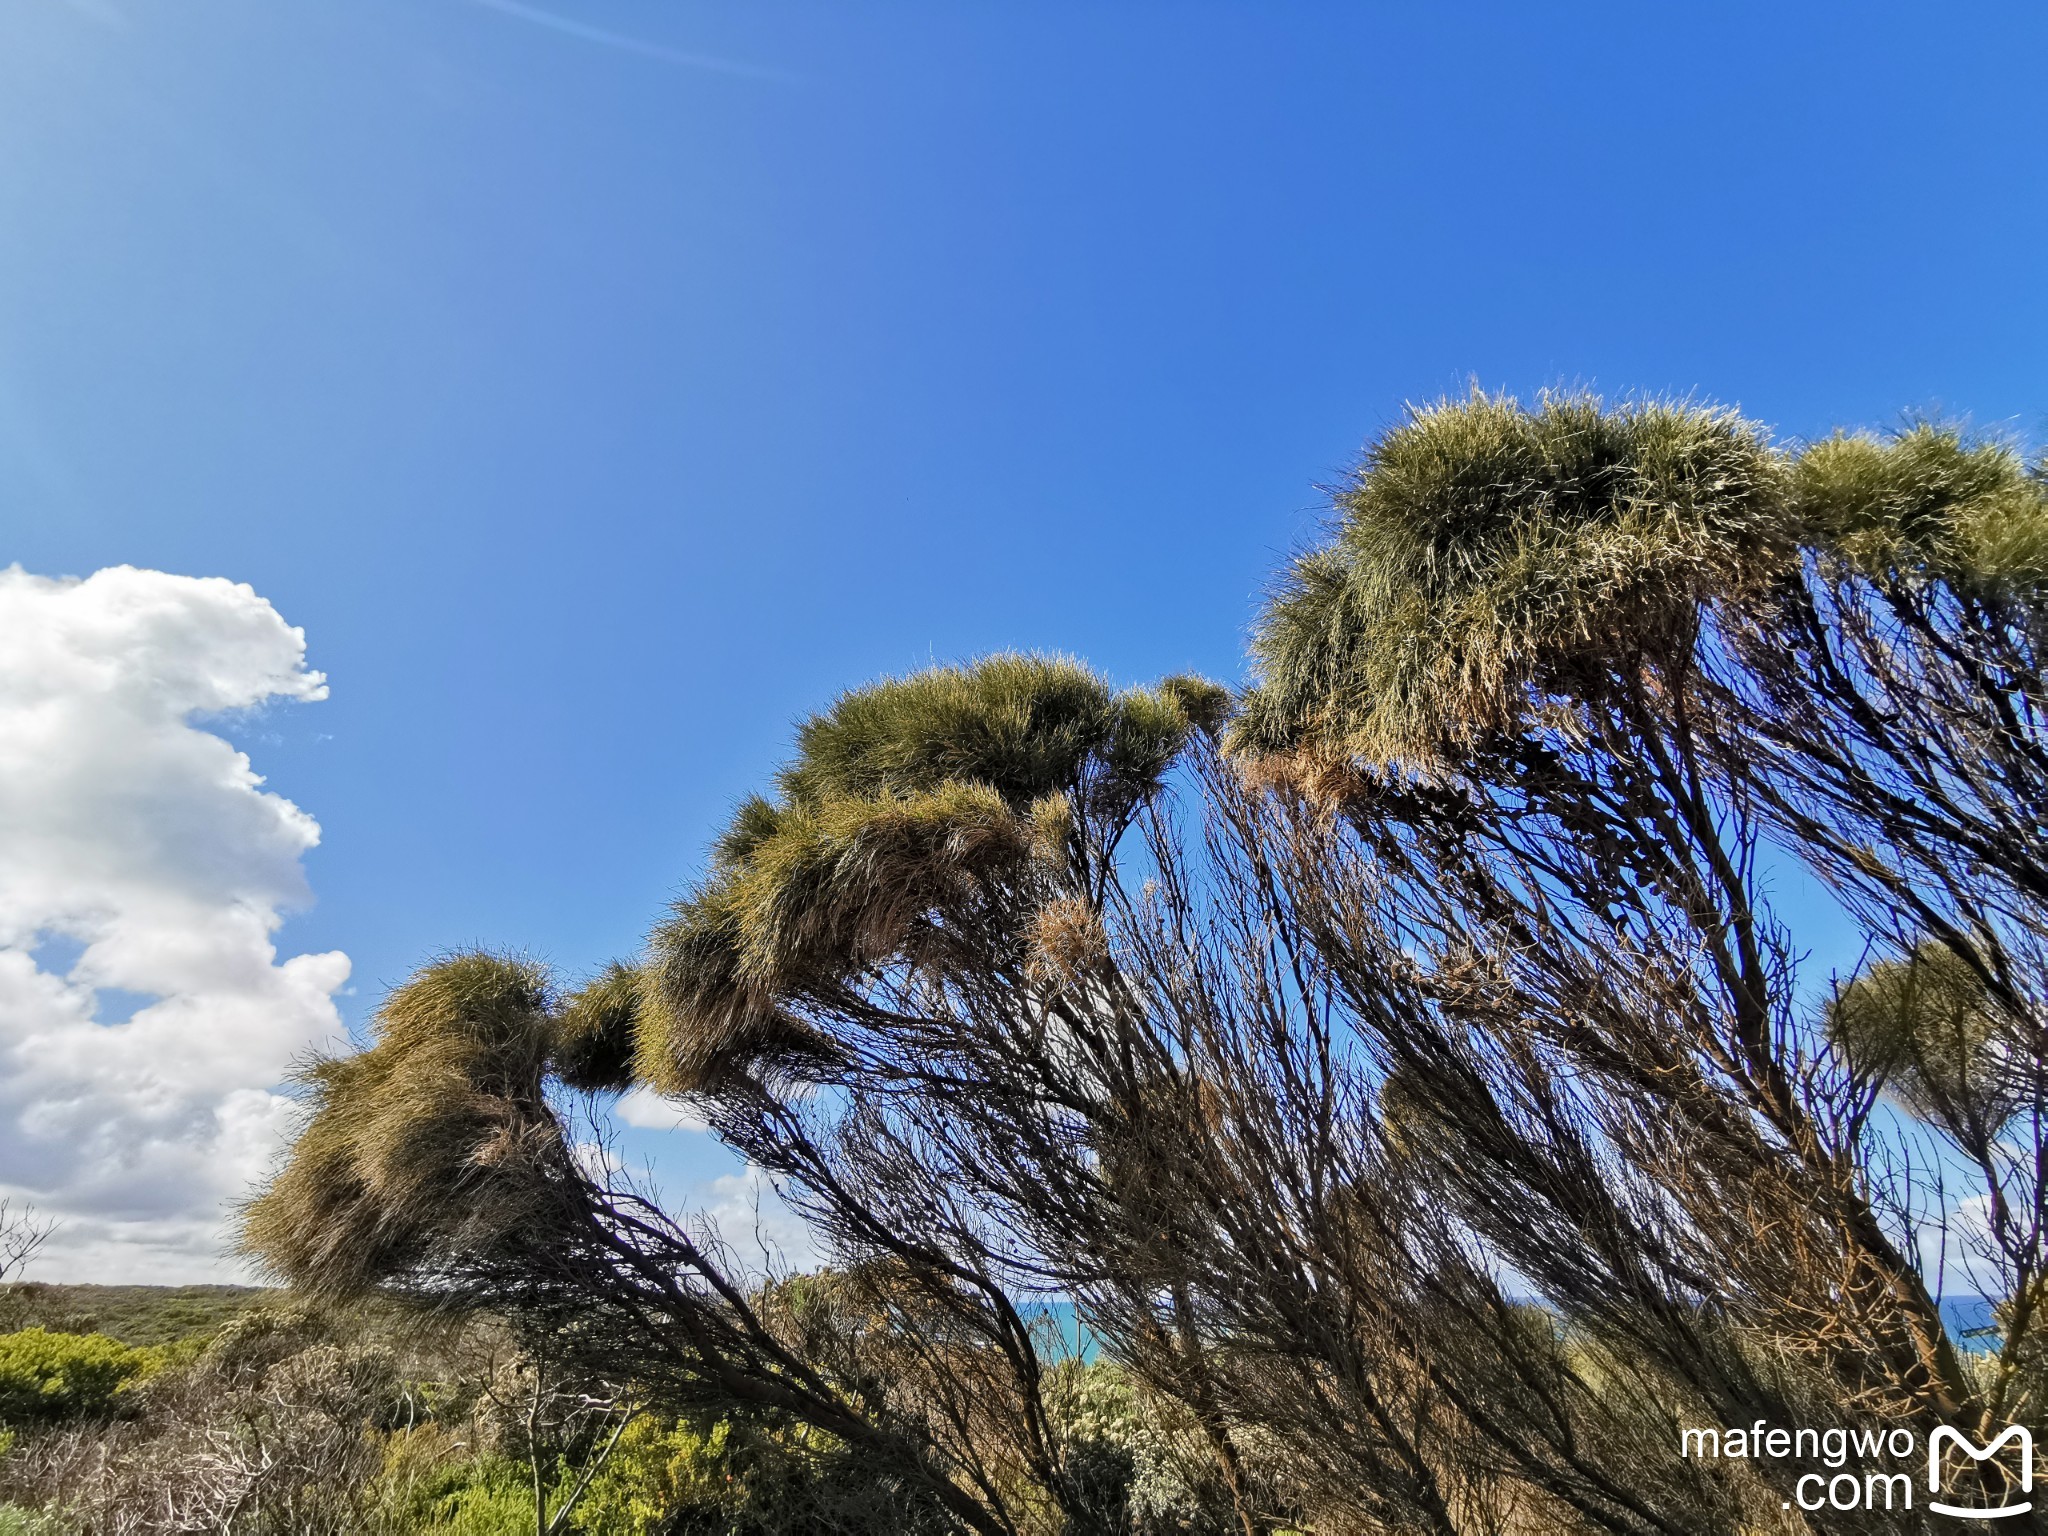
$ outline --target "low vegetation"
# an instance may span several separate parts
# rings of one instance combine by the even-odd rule
[[[628,1536],[797,1536],[797,1532],[942,1532],[943,1517],[901,1497],[845,1444],[779,1415],[669,1418],[522,1352],[502,1326],[481,1317],[454,1324],[384,1303],[310,1309],[284,1293],[215,1288],[213,1317],[193,1329],[190,1294],[142,1287],[33,1287],[5,1297],[18,1310],[69,1308],[59,1317],[118,1315],[133,1333],[176,1340],[147,1346],[35,1324],[0,1337],[0,1531],[8,1536],[108,1536],[225,1531],[254,1535],[517,1536],[556,1531]],[[1090,1459],[1093,1497],[1137,1513],[1141,1528],[1194,1533],[1221,1528],[1203,1506],[1201,1459],[1177,1444],[1171,1424],[1150,1422],[1120,1370],[1076,1361],[1057,1368],[1054,1397]]]
[[[275,1298],[276,1292],[250,1286],[202,1285],[171,1287],[140,1285],[67,1285],[24,1282],[0,1288],[0,1328],[10,1330],[34,1326],[72,1334],[99,1333],[133,1346],[167,1345],[211,1335],[244,1310]]]

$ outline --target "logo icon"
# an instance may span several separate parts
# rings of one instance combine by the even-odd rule
[[[1952,1444],[1979,1463],[1986,1461],[2010,1442],[2017,1442],[2021,1458],[2020,1485],[2022,1491],[2031,1494],[2034,1458],[2031,1431],[2022,1426],[2012,1425],[1980,1448],[1952,1426],[1940,1426],[1933,1430],[1928,1439],[1928,1482],[1930,1493],[1942,1492],[1942,1467],[1945,1448]],[[1965,1507],[1930,1501],[1928,1508],[1933,1512],[1970,1519],[1995,1519],[2027,1513],[2032,1509],[2031,1500],[1995,1508]]]

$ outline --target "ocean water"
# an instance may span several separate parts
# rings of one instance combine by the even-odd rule
[[[2000,1344],[1995,1325],[1995,1302],[1989,1298],[1971,1295],[1946,1297],[1940,1307],[1944,1323],[1957,1346],[1967,1352],[1980,1353],[1996,1350]]]
[[[1020,1313],[1033,1328],[1044,1354],[1053,1359],[1073,1359],[1090,1363],[1100,1355],[1100,1341],[1080,1322],[1074,1303],[1066,1301],[1032,1302],[1020,1308]]]
[[[1030,1303],[1020,1310],[1041,1334],[1046,1355],[1054,1359],[1074,1359],[1089,1363],[1101,1355],[1101,1342],[1082,1324],[1073,1303],[1064,1301]],[[1995,1301],[1981,1295],[1945,1297],[1940,1310],[1953,1341],[1967,1354],[1995,1351],[2001,1344],[1995,1328]]]

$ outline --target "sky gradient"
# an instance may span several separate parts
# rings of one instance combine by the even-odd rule
[[[1269,573],[1320,525],[1321,493],[1406,403],[1479,384],[1527,393],[1559,382],[1723,400],[1795,437],[1932,411],[2043,438],[2048,9],[2013,5],[691,4],[630,0],[0,0],[0,560],[52,578],[123,564],[248,584],[294,627],[332,696],[208,721],[321,828],[302,865],[314,901],[276,934],[281,955],[345,953],[354,967],[340,1015],[359,1030],[378,994],[436,951],[473,942],[530,949],[574,976],[633,949],[737,800],[772,772],[799,717],[873,676],[1015,645],[1079,653],[1124,682],[1191,668],[1238,680],[1246,628]],[[699,1135],[628,1138],[686,1183],[728,1172]]]

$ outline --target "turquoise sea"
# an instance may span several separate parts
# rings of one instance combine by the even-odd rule
[[[1082,1325],[1073,1302],[1033,1302],[1022,1309],[1025,1316],[1035,1324],[1043,1320],[1048,1353],[1055,1358],[1093,1361],[1101,1352],[1100,1341]],[[1953,1339],[1965,1352],[1980,1353],[1997,1349],[1999,1342],[1995,1326],[1995,1301],[1980,1295],[1946,1297],[1941,1304],[1941,1313]]]

